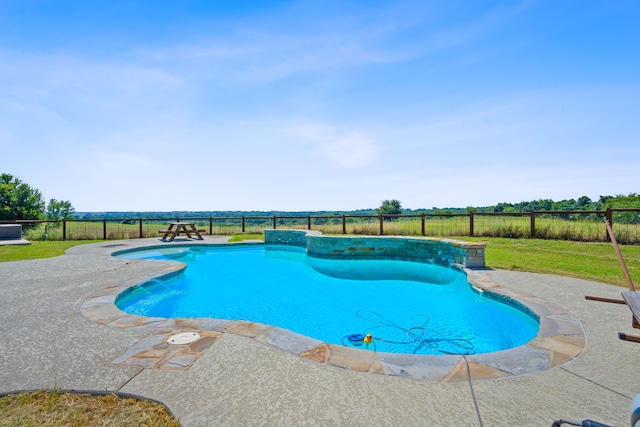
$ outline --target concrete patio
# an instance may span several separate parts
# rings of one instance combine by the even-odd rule
[[[327,425],[478,426],[468,383],[464,382],[428,381],[358,372],[320,364],[241,335],[224,333],[187,369],[163,370],[110,364],[118,357],[150,335],[149,328],[121,328],[97,323],[83,316],[81,310],[87,298],[114,284],[157,273],[158,263],[108,257],[109,252],[126,248],[159,244],[159,239],[124,240],[73,247],[62,257],[41,260],[0,263],[0,393],[47,388],[125,392],[158,400],[166,404],[185,426],[235,425]],[[584,295],[618,298],[624,289],[604,284],[556,276],[490,270],[489,277],[498,284],[533,295],[562,306],[582,323],[587,339],[586,350],[572,362],[539,373],[503,378],[474,381],[473,385],[485,426],[550,426],[553,420],[561,418],[576,420],[591,419],[611,425],[628,426],[631,398],[640,392],[640,345],[618,340],[617,332],[635,333],[631,327],[631,314],[626,306],[586,301]],[[206,237],[204,243],[225,243],[227,238]]]

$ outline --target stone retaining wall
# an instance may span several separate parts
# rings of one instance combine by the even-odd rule
[[[265,243],[272,244],[281,244],[305,247],[309,255],[325,258],[388,259],[401,259],[422,262],[431,262],[439,265],[450,266],[457,265],[468,268],[485,268],[484,244],[464,242],[445,239],[423,239],[404,237],[375,237],[361,236],[357,237],[323,236],[319,231],[289,230],[265,230]]]

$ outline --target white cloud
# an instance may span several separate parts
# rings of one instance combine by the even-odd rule
[[[377,158],[380,150],[369,137],[360,132],[352,131],[336,137],[330,138],[318,145],[316,149],[320,155],[338,165],[344,167],[358,167],[367,166],[373,163]]]
[[[335,127],[316,124],[306,124],[287,129],[286,128],[285,133],[290,133],[293,137],[312,144],[312,154],[326,160],[331,164],[343,168],[359,168],[370,166],[375,163],[382,151],[382,147],[378,145],[364,132],[355,130],[347,131],[341,131]]]
[[[159,66],[185,78],[193,80],[206,80],[236,84],[253,83],[265,83],[286,78],[301,73],[318,73],[398,60],[398,55],[382,51],[370,45],[371,41],[354,39],[348,35],[343,38],[332,35],[302,36],[253,32],[250,36],[242,35],[240,39],[213,39],[196,41],[191,44],[141,50],[137,52],[138,60],[151,66]]]
[[[518,15],[526,11],[540,0],[526,0],[519,3],[493,9],[487,13],[469,22],[446,29],[436,33],[428,38],[428,44],[431,50],[446,50],[454,48],[474,42],[491,32],[501,27],[506,23],[513,19]]]
[[[42,95],[58,91],[62,93],[76,90],[80,92],[89,89],[93,92],[108,91],[115,91],[119,93],[136,93],[161,86],[174,87],[184,82],[177,76],[158,67],[150,66],[123,58],[106,58],[96,59],[78,54],[64,53],[30,54],[14,50],[0,50],[0,74],[9,79],[22,90],[29,87],[31,92]]]
[[[388,44],[390,40],[420,24],[426,13],[421,3],[379,4],[374,7],[354,8],[341,2],[314,9],[294,2],[290,7],[277,10],[265,16],[245,17],[240,21],[211,22],[210,28],[204,25],[199,30],[171,44],[160,45],[150,44],[134,47],[131,51],[131,58],[134,62],[164,69],[190,80],[208,80],[230,84],[262,84],[306,73],[317,75],[358,67],[404,61],[420,55],[416,47],[421,43]],[[284,21],[288,25],[280,25]]]

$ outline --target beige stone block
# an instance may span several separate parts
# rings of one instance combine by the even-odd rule
[[[175,318],[174,321],[177,327],[183,329],[193,329],[195,330],[200,329],[200,326],[202,322],[200,319],[193,319],[179,318]]]
[[[472,380],[499,378],[510,376],[510,374],[485,365],[470,361],[469,362],[469,372]],[[443,381],[454,382],[467,381],[468,379],[467,368],[464,359],[461,359],[457,365],[443,378]]]
[[[551,351],[561,353],[572,357],[576,357],[583,351],[584,347],[575,345],[556,339],[556,337],[537,337],[529,343],[529,345]]]
[[[239,322],[234,322],[226,326],[223,330],[223,332],[227,332],[254,338],[264,333],[273,328],[274,327],[262,324],[253,322],[237,321]]]
[[[323,345],[307,350],[301,353],[300,356],[313,361],[324,364],[328,360],[329,351],[328,347],[325,343]]]
[[[377,356],[377,355],[373,358],[372,362],[370,372],[376,374],[386,375],[388,373],[387,372],[384,367],[380,362]]]
[[[553,368],[559,366],[560,366],[573,360],[575,358],[573,357],[562,353],[550,351],[550,357],[549,368]]]
[[[362,372],[368,372],[371,370],[374,352],[353,349],[343,346],[329,345],[329,356],[327,362],[330,365],[349,369]]]

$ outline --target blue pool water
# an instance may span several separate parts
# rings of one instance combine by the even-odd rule
[[[206,317],[233,320],[247,320],[280,327],[333,344],[353,345],[385,352],[427,354],[460,353],[472,354],[497,351],[525,344],[536,336],[539,324],[532,316],[516,308],[488,298],[470,286],[464,273],[453,269],[415,262],[382,260],[332,260],[310,257],[300,248],[264,245],[233,247],[178,247],[146,250],[126,253],[122,257],[140,259],[173,259],[189,264],[184,272],[168,279],[143,283],[124,292],[117,298],[116,305],[125,313],[172,318],[193,318]],[[370,345],[349,341],[348,335],[372,333],[373,341]]]

